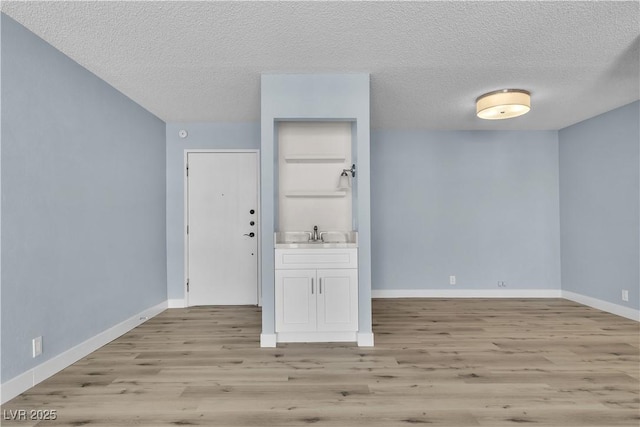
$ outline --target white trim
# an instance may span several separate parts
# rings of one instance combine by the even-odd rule
[[[202,149],[188,148],[184,150],[186,155],[187,152],[194,153],[259,153],[260,149]]]
[[[356,332],[280,332],[276,334],[278,343],[284,343],[288,342],[293,343],[331,342],[356,342],[357,340]]]
[[[638,310],[602,300],[568,291],[562,290],[562,297],[569,300],[606,312],[640,322],[640,310]]]
[[[561,291],[558,289],[415,289],[393,290],[374,290],[372,292],[372,298],[561,298]]]
[[[360,347],[373,347],[374,345],[374,334],[372,333],[358,333],[357,336],[357,345]]]
[[[166,308],[186,308],[185,301],[184,299],[177,298],[179,299],[168,299],[168,307]]]
[[[261,179],[260,164],[261,160],[260,149],[198,149],[190,148],[184,149],[183,158],[183,172],[185,172],[188,162],[188,153],[256,153],[257,199],[257,209],[258,209],[256,233],[257,243],[257,294],[258,306],[262,306],[261,268],[262,262],[261,237],[261,213],[259,209],[261,205]],[[183,262],[184,282],[183,287],[184,295],[182,307],[189,307],[189,297],[186,284],[189,276],[188,267],[188,236],[186,232],[188,217],[188,182],[186,172],[183,176],[183,243],[184,253]]]
[[[594,298],[568,291],[552,289],[448,289],[405,289],[403,290],[372,290],[372,298],[564,298],[600,310],[636,321],[640,321],[640,311],[632,308]]]
[[[33,376],[33,372],[30,370],[11,379],[0,385],[0,403],[4,404],[15,397],[26,391],[34,386]]]
[[[276,347],[276,334],[261,334],[260,337],[260,347],[265,348]]]
[[[101,347],[133,329],[153,317],[164,311],[167,307],[167,300],[157,305],[147,309],[112,327],[96,335],[60,354],[7,381],[0,386],[0,402],[3,404],[67,367]]]

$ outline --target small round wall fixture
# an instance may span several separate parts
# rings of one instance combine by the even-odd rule
[[[183,129],[178,132],[179,137],[184,139],[185,138],[189,135],[188,134],[187,130],[186,130]]]
[[[530,92],[520,89],[504,89],[490,92],[480,96],[476,99],[477,115],[480,119],[495,120],[512,118],[520,116],[529,112],[531,108],[530,97]]]

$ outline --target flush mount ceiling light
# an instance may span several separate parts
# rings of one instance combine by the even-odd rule
[[[531,107],[530,100],[530,92],[519,89],[504,89],[487,93],[481,96],[476,99],[477,112],[477,116],[482,119],[494,120],[512,118],[528,113]]]

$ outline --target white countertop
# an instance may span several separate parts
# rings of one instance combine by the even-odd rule
[[[313,242],[308,240],[308,232],[302,231],[293,231],[289,232],[276,232],[274,236],[275,246],[276,249],[323,249],[346,248],[358,248],[357,237],[357,232],[354,231],[344,232],[331,231],[323,232],[324,241]]]
[[[279,243],[275,242],[275,249],[317,249],[348,248],[358,248],[358,243],[336,242],[320,242],[316,243],[312,242],[304,243]]]

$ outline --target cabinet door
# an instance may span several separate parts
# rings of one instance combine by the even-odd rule
[[[316,294],[318,290],[316,280],[316,270],[275,270],[275,301],[276,323],[276,332],[295,332],[316,331]]]
[[[357,269],[327,269],[325,270],[317,270],[318,283],[317,306],[318,316],[317,314],[318,331],[358,331],[358,282]]]

